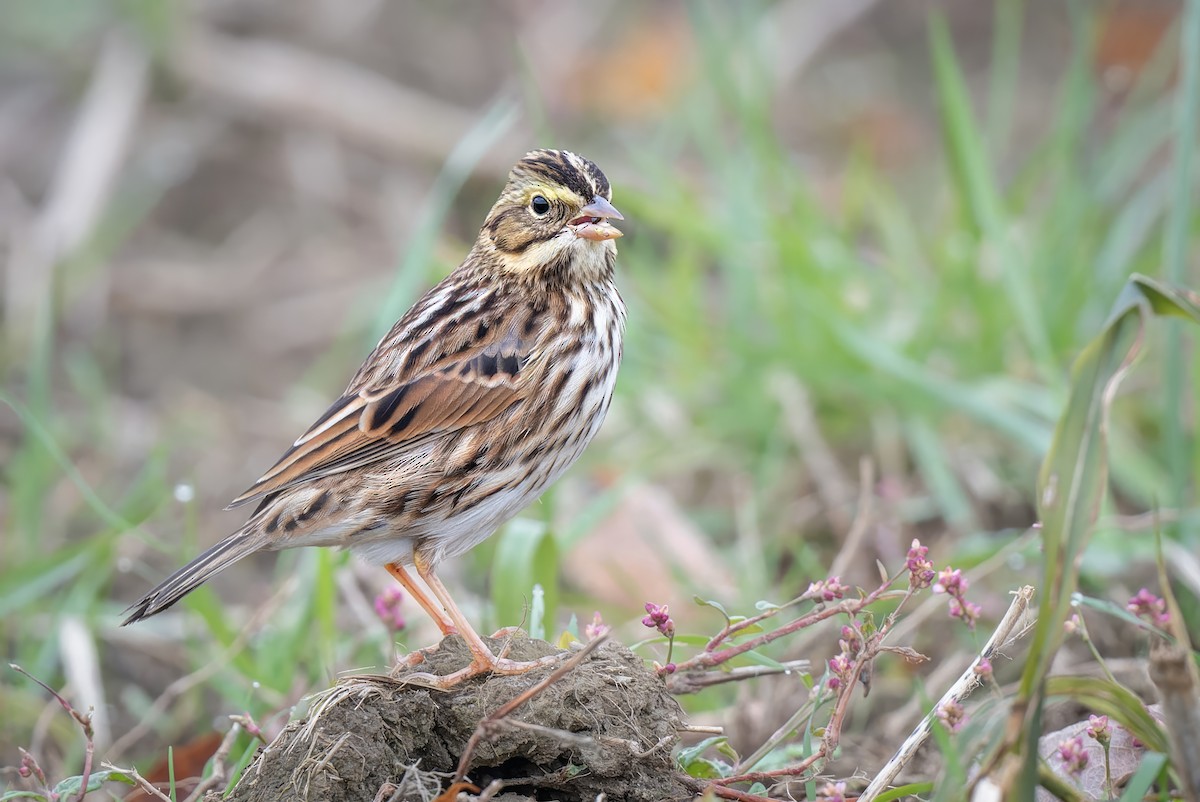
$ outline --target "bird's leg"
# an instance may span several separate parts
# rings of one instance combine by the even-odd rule
[[[457,630],[453,621],[446,614],[435,600],[429,598],[426,592],[417,585],[412,577],[400,563],[389,563],[384,568],[396,579],[409,594],[436,623],[443,635],[455,634]]]
[[[485,673],[508,674],[518,674],[558,663],[561,657],[554,655],[531,661],[517,661],[495,656],[467,620],[452,598],[444,585],[434,572],[434,567],[422,560],[419,554],[414,557],[414,564],[418,573],[425,582],[430,591],[441,604],[464,640],[473,657],[472,664],[461,670],[445,676],[434,678],[439,687],[448,688],[467,678]]]

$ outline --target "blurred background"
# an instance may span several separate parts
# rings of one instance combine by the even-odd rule
[[[291,553],[247,560],[153,621],[120,630],[120,610],[172,570],[241,524],[241,512],[222,512],[333,399],[390,322],[464,257],[511,164],[532,146],[569,147],[601,165],[625,219],[618,278],[630,310],[625,362],[609,421],[578,467],[525,516],[445,571],[469,615],[487,628],[533,620],[550,640],[601,615],[627,644],[645,639],[643,603],[668,603],[683,634],[711,635],[723,621],[693,594],[750,615],[756,601],[784,602],[831,573],[873,587],[877,560],[896,571],[913,537],[930,544],[935,561],[973,570],[973,598],[994,618],[1037,565],[1033,481],[1063,401],[1070,361],[1097,331],[1131,272],[1161,275],[1177,138],[1178,2],[780,0],[753,3],[316,0],[8,0],[0,24],[0,231],[3,397],[0,413],[0,636],[7,658],[97,712],[97,754],[145,764],[245,710],[276,731],[296,703],[346,670],[387,665],[396,651],[433,644],[437,632],[413,604],[401,605],[405,627],[392,632],[372,609],[388,575],[336,553]],[[1114,410],[1112,497],[1085,565],[1084,588],[1102,598],[1125,599],[1153,577],[1153,509],[1170,528],[1188,606],[1196,606],[1194,448],[1165,422],[1192,410],[1190,351],[1166,361],[1158,333]],[[15,765],[18,746],[37,749],[44,766],[71,767],[82,751],[78,731],[31,682],[0,671],[0,764]],[[749,700],[726,688],[694,701],[694,717],[724,723],[741,743],[761,742],[780,698],[808,692],[793,682]],[[933,684],[941,657],[974,647],[967,629],[948,636],[944,599],[913,614],[903,641],[936,657],[920,676]],[[914,668],[885,666],[863,711],[891,710],[910,698]],[[774,657],[807,657],[822,665],[837,636],[780,646]],[[545,589],[544,609],[528,610],[535,582]],[[1194,218],[1181,229],[1187,254],[1194,250]],[[1187,367],[1182,395],[1162,390]],[[643,655],[664,660],[662,644],[645,644]]]

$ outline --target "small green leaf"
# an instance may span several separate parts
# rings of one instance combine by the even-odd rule
[[[115,770],[103,770],[91,773],[88,777],[87,792],[91,792],[99,789],[104,782],[109,781],[121,782],[133,786],[137,783],[128,775],[123,772]],[[61,780],[52,790],[62,798],[78,794],[83,780],[82,775],[78,775]]]
[[[894,802],[897,800],[916,798],[920,795],[930,793],[935,788],[932,782],[924,782],[922,783],[914,783],[890,789],[882,793],[876,798],[878,802]]]
[[[764,600],[760,600],[755,603],[755,607],[758,611],[763,612],[770,610],[782,609],[780,605]]]
[[[722,604],[714,600],[707,600],[697,595],[693,597],[693,601],[700,606],[710,607],[718,611],[725,618],[727,623],[731,620],[730,616]]]
[[[728,775],[729,766],[720,761],[716,761],[705,758],[697,758],[683,766],[683,770],[691,776],[701,779],[718,779]]]
[[[677,760],[681,767],[686,767],[691,762],[699,758],[707,749],[727,742],[726,736],[713,736],[703,740],[692,746],[680,750]]]
[[[728,758],[736,764],[741,757],[727,740],[719,743],[715,747],[717,752],[723,756]]]

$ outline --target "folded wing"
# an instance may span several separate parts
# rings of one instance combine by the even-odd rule
[[[255,501],[267,495],[301,483],[366,466],[399,455],[433,437],[487,421],[528,397],[527,367],[534,356],[532,340],[509,335],[494,327],[480,327],[482,338],[409,374],[348,392],[336,401],[257,482],[230,504],[230,508]]]

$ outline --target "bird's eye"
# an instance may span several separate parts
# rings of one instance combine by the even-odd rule
[[[550,210],[551,206],[550,202],[544,197],[540,195],[535,195],[530,202],[530,210],[536,215],[540,216],[544,215]]]

